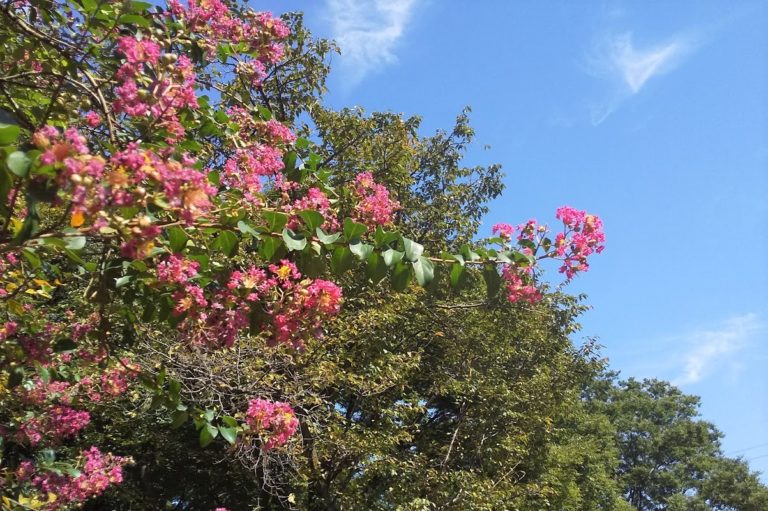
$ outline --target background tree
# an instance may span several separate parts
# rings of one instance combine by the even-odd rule
[[[639,511],[664,509],[741,510],[756,510],[765,507],[768,490],[749,469],[743,460],[726,458],[723,454],[720,445],[721,432],[712,424],[699,418],[699,397],[684,394],[668,382],[653,379],[640,381],[633,379],[612,383],[615,375],[608,375],[607,379],[595,383],[589,397],[590,409],[608,417],[616,431],[616,441],[620,455],[618,474],[623,493],[630,504]]]

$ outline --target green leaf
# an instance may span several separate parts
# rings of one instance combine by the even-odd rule
[[[533,266],[535,263],[535,258],[531,255],[527,254],[517,251],[512,251],[511,254],[515,262],[518,266],[523,267]]]
[[[6,163],[9,170],[19,177],[25,177],[29,170],[32,161],[23,151],[16,151],[7,156]]]
[[[312,210],[306,210],[298,213],[298,215],[303,221],[305,225],[310,232],[313,232],[323,224],[325,220],[322,214],[316,211]]]
[[[77,349],[77,345],[72,339],[68,338],[58,339],[54,345],[54,352],[59,353],[68,351],[72,351]]]
[[[460,252],[463,257],[465,261],[476,261],[480,259],[480,256],[475,252],[466,244],[461,247]]]
[[[401,292],[405,290],[410,282],[412,273],[411,272],[411,265],[408,264],[401,261],[395,267],[392,274],[392,286],[396,291]]]
[[[148,19],[136,14],[126,14],[118,17],[118,23],[122,25],[137,25],[146,28],[151,25],[151,21]]]
[[[500,289],[501,283],[501,278],[497,269],[495,265],[489,264],[484,266],[483,271],[483,277],[486,283],[488,296],[492,298],[496,297]]]
[[[432,281],[434,277],[434,267],[431,261],[423,256],[413,263],[414,272],[416,279],[420,286],[424,287]]]
[[[348,247],[337,247],[334,251],[331,260],[331,269],[337,276],[342,274],[352,267],[354,261],[352,253]]]
[[[40,258],[35,251],[29,248],[24,248],[22,252],[23,257],[27,260],[33,269],[37,269],[41,267],[42,263]]]
[[[189,238],[184,230],[181,227],[175,226],[170,228],[166,231],[169,241],[169,245],[172,252],[177,253],[181,252],[186,246]]]
[[[275,255],[281,247],[280,240],[274,237],[270,236],[262,239],[261,245],[259,249],[259,253],[262,258],[266,260],[271,261]]]
[[[18,125],[0,123],[0,145],[5,146],[13,144],[18,138],[20,134],[20,129]]]
[[[238,426],[238,422],[234,417],[228,416],[223,416],[221,419],[223,423],[230,427],[235,428]]]
[[[355,240],[349,244],[349,248],[352,253],[361,260],[367,260],[373,251],[373,246],[363,243],[358,240]]]
[[[454,263],[456,264],[452,264],[450,275],[450,283],[452,287],[457,289],[463,287],[466,281],[466,274],[465,267],[458,263]]]
[[[348,241],[358,238],[367,231],[367,227],[363,224],[357,223],[349,218],[345,218],[343,226],[343,232],[346,239]]]
[[[287,228],[283,230],[282,237],[285,243],[286,248],[290,251],[301,251],[306,247],[307,243],[307,239],[302,235],[295,233],[291,230]]]
[[[366,273],[369,279],[375,284],[381,281],[387,275],[388,268],[384,261],[383,257],[379,254],[374,252],[369,256],[367,260]]]
[[[340,237],[341,233],[328,234],[319,227],[317,227],[315,231],[318,238],[325,246],[330,245],[336,242]]]
[[[199,443],[201,447],[207,447],[219,434],[218,428],[210,424],[206,424],[200,431],[199,439]]]
[[[301,252],[295,261],[302,274],[311,278],[317,278],[326,272],[327,258],[318,254],[315,250]],[[313,248],[316,246],[320,247],[316,242],[312,242]]]
[[[383,230],[381,226],[377,226],[374,238],[377,247],[383,247],[396,240],[400,239],[401,235],[397,232],[387,232]]]
[[[115,286],[116,288],[120,288],[126,285],[133,279],[133,275],[128,275],[115,279],[116,283]]]
[[[171,415],[171,428],[176,429],[180,427],[187,422],[190,414],[186,411],[179,410],[175,410]]]
[[[267,108],[261,105],[257,105],[256,107],[262,120],[267,121],[271,120],[273,116],[271,111]]]
[[[386,249],[382,254],[383,260],[386,266],[391,268],[394,265],[398,263],[402,260],[404,256],[404,252],[399,251],[392,249]]]
[[[13,185],[13,181],[8,171],[0,165],[0,199],[0,213],[5,214],[8,210],[8,206],[6,202],[10,191]]]
[[[86,264],[84,260],[76,253],[70,249],[65,247],[64,252],[66,256],[67,256],[69,260],[75,263],[80,265],[84,265]]]
[[[260,235],[252,226],[242,220],[238,222],[237,227],[242,233],[250,235],[256,239],[260,239]]]
[[[267,224],[266,226],[267,232],[272,233],[276,233],[281,232],[287,223],[289,218],[287,214],[279,212],[270,211],[266,211],[262,213],[265,220]]]
[[[83,6],[87,13],[93,13],[96,9],[98,4],[97,4],[96,0],[80,0],[79,3]]]
[[[178,401],[179,399],[181,388],[181,381],[174,379],[169,379],[169,399],[174,402]]]
[[[218,426],[218,430],[221,434],[221,435],[228,443],[233,444],[235,443],[237,436],[237,431],[235,428],[223,426]]]
[[[295,170],[296,166],[297,155],[295,151],[288,151],[283,155],[284,171],[287,173]]]
[[[145,12],[149,10],[152,6],[152,4],[147,2],[137,1],[130,1],[130,10],[133,12]]]
[[[36,363],[36,368],[39,375],[43,383],[47,384],[50,382],[51,378],[50,371],[39,363]]]
[[[236,252],[239,239],[233,231],[225,230],[221,230],[214,243],[214,247],[216,248],[229,257],[233,256]]]
[[[86,243],[86,236],[66,236],[65,239],[67,249],[74,251],[80,250],[84,248]]]
[[[404,247],[405,251],[405,256],[407,260],[413,262],[417,261],[422,254],[423,254],[424,248],[421,244],[407,238],[403,238]]]
[[[7,387],[9,388],[13,388],[21,384],[25,376],[24,369],[20,367],[16,367],[11,371],[9,375]]]

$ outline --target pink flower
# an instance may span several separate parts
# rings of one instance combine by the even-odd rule
[[[518,269],[511,265],[505,265],[502,271],[502,277],[506,284],[507,298],[510,302],[514,303],[518,301],[524,301],[532,304],[540,301],[543,297],[539,290],[533,285],[524,283],[522,274]]]
[[[140,41],[131,36],[123,36],[118,41],[118,50],[126,57],[126,61],[130,64],[137,65],[141,65],[146,63],[151,64],[156,64],[160,56],[160,46],[155,42],[145,38]]]
[[[493,234],[495,234],[507,240],[511,239],[512,236],[515,230],[514,226],[504,223],[498,223],[492,226],[492,230]]]
[[[269,450],[287,443],[291,436],[295,434],[299,424],[294,412],[288,403],[280,402],[273,402],[262,399],[254,399],[249,402],[249,406],[246,415],[246,423],[253,432],[263,435],[266,439],[262,446],[263,450]]]
[[[356,176],[355,181],[354,192],[358,201],[354,211],[356,220],[369,226],[384,225],[392,222],[394,214],[400,207],[399,201],[390,199],[388,189],[382,185],[375,183],[371,174],[367,172],[363,172]]]
[[[174,254],[158,264],[157,267],[158,281],[165,283],[185,284],[197,275],[200,264],[195,261],[189,260]]]
[[[602,223],[598,216],[567,206],[563,206],[557,210],[556,217],[561,220],[566,228],[565,232],[558,233],[555,239],[555,254],[562,259],[562,264],[559,269],[570,281],[578,272],[589,270],[588,257],[594,253],[600,253],[604,250],[605,236]]]
[[[89,111],[91,112],[86,113],[84,117],[88,125],[93,128],[97,127],[101,124],[102,120],[99,114],[93,111]]]

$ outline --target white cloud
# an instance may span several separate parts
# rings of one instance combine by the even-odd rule
[[[394,51],[399,40],[403,37],[407,23],[411,19],[417,0],[325,0],[332,27],[332,36],[338,43],[342,51],[341,66],[348,80],[353,84],[359,82],[369,73],[389,64],[396,62],[397,58]]]
[[[587,60],[590,73],[600,77],[607,77],[613,84],[615,89],[607,100],[592,106],[591,111],[593,124],[598,125],[606,119],[628,98],[638,93],[650,79],[674,69],[693,48],[691,41],[685,37],[678,36],[664,43],[641,49],[635,47],[631,33],[607,35],[595,44]]]
[[[732,355],[746,347],[757,333],[763,330],[764,326],[757,314],[751,313],[734,317],[725,322],[720,328],[709,330],[701,330],[690,333],[683,340],[691,347],[683,359],[683,373],[673,382],[676,386],[699,382],[717,368],[721,368],[732,359]]]

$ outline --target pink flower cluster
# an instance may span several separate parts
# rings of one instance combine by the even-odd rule
[[[302,224],[301,218],[295,214],[301,211],[308,210],[312,210],[316,211],[322,215],[324,220],[321,226],[326,232],[335,232],[339,230],[340,224],[336,214],[333,210],[329,199],[320,189],[312,187],[308,190],[306,195],[296,200],[292,204],[284,206],[284,210],[289,213],[294,213],[287,225],[289,229],[298,230]]]
[[[587,257],[594,253],[601,253],[605,247],[605,237],[602,222],[597,216],[589,214],[585,211],[572,208],[567,205],[557,209],[556,217],[561,220],[566,228],[565,232],[558,233],[555,240],[555,250],[558,257],[562,259],[563,263],[559,270],[570,280],[580,271],[587,271],[589,267]]]
[[[355,220],[369,226],[385,225],[392,222],[394,214],[400,207],[399,201],[390,199],[388,190],[385,186],[375,183],[371,174],[367,172],[363,172],[356,176],[353,191],[357,203],[354,209],[354,214]]]
[[[292,262],[284,260],[278,265],[270,265],[269,270],[276,278],[276,283],[279,290],[269,308],[269,313],[272,319],[272,344],[282,343],[291,345],[298,349],[302,348],[306,339],[313,336],[322,337],[321,327],[324,321],[340,311],[342,291],[335,283],[321,279],[311,280],[301,280],[301,275]]]
[[[44,509],[52,511],[64,506],[80,504],[87,500],[103,493],[109,486],[121,483],[123,479],[122,467],[132,462],[129,458],[121,457],[102,453],[95,445],[82,453],[79,462],[80,476],[61,475],[53,472],[37,472],[33,464],[29,461],[22,462],[17,469],[16,474],[18,481],[24,481],[31,480],[33,486],[43,494],[53,493],[57,499],[45,505]]]
[[[131,366],[127,359],[123,359],[123,365],[106,369],[100,369],[98,377],[83,376],[77,382],[71,383],[67,381],[50,381],[46,383],[38,377],[33,378],[22,390],[18,391],[21,401],[26,404],[41,407],[49,403],[58,403],[69,406],[79,396],[85,396],[92,403],[99,403],[105,398],[112,398],[119,397],[127,391],[130,384],[138,375],[138,366]],[[71,354],[61,355],[66,361],[70,362],[74,359]],[[95,362],[88,357],[83,357],[81,361],[90,364]]]
[[[117,78],[122,82],[115,90],[118,97],[113,106],[116,112],[135,117],[148,116],[154,119],[153,127],[168,130],[168,142],[173,143],[184,135],[184,129],[178,118],[179,111],[185,107],[194,109],[198,107],[195,91],[195,74],[191,60],[187,57],[170,54],[164,55],[161,63],[161,47],[155,42],[146,38],[139,40],[132,36],[122,36],[118,42],[118,50],[125,58],[125,62],[118,71]],[[152,81],[147,78],[154,75]],[[152,71],[147,74],[146,69]]]
[[[301,349],[304,339],[314,334],[319,335],[323,320],[340,312],[341,290],[335,283],[319,279],[303,279],[295,264],[286,260],[268,267],[268,271],[255,267],[231,272],[225,287],[216,288],[208,293],[194,282],[198,267],[194,262],[184,260],[177,256],[172,256],[158,265],[158,275],[160,283],[177,287],[172,296],[176,304],[173,313],[186,316],[181,325],[182,335],[189,341],[197,344],[229,347],[235,342],[238,332],[249,327],[251,312],[258,308],[264,312],[265,323],[261,325],[264,331],[270,333],[270,344],[283,343]]]
[[[97,113],[93,111],[89,111],[84,115],[84,119],[87,125],[93,128],[98,127],[102,122],[101,116]]]
[[[43,164],[56,166],[57,181],[63,190],[71,192],[72,212],[95,217],[92,228],[97,229],[108,224],[102,212],[108,208],[140,205],[150,191],[148,187],[155,188],[169,206],[177,211],[184,220],[190,222],[210,209],[209,196],[216,193],[216,189],[208,182],[206,175],[194,168],[195,160],[184,155],[180,162],[152,151],[140,149],[136,143],[129,144],[127,148],[112,155],[108,164],[99,156],[90,155],[84,139],[74,128],[68,128],[61,135],[55,127],[46,126],[34,134],[32,138],[36,146],[43,151],[40,159]],[[123,253],[128,257],[144,257],[147,251],[147,243],[160,233],[159,228],[148,224],[134,226],[131,231],[122,233],[133,239],[123,246]]]
[[[188,30],[205,37],[198,38],[199,43],[207,51],[209,58],[214,57],[217,46],[222,43],[248,43],[248,53],[256,53],[256,62],[263,64],[277,62],[283,55],[282,45],[278,42],[286,38],[290,33],[288,27],[280,20],[275,18],[269,13],[248,11],[242,17],[232,12],[227,4],[221,0],[189,0],[186,10],[179,0],[169,0],[168,3],[171,14],[180,19],[185,20]]]
[[[290,144],[296,141],[296,137],[292,130],[275,119],[271,119],[268,121],[257,124],[257,128],[265,139],[272,144]]]
[[[505,282],[508,300],[513,303],[520,301],[524,301],[532,304],[541,300],[543,296],[535,285],[525,282],[528,272],[522,271],[513,265],[505,265],[502,271],[502,278]]]
[[[515,227],[509,224],[503,223],[498,223],[493,225],[492,229],[492,233],[506,240],[510,240],[515,231]]]
[[[14,335],[18,328],[18,323],[12,321],[8,321],[0,325],[0,340],[6,339]]]
[[[158,281],[165,283],[171,283],[184,284],[197,275],[200,266],[198,262],[186,259],[176,255],[172,255],[165,260],[160,262],[157,266]]]
[[[90,416],[88,412],[73,409],[67,406],[57,405],[50,408],[45,416],[32,417],[22,422],[19,428],[19,441],[25,441],[34,446],[45,440],[46,443],[55,444],[61,440],[73,437],[90,422]]]
[[[254,399],[249,402],[249,406],[246,415],[246,423],[252,431],[266,438],[261,448],[265,450],[269,450],[287,443],[290,437],[294,435],[298,427],[299,422],[289,404],[282,402],[274,402],[262,399]]]
[[[71,192],[72,212],[85,212],[89,207],[89,189],[102,178],[105,168],[105,160],[99,156],[90,155],[85,139],[75,128],[69,127],[61,134],[57,128],[50,126],[46,126],[33,134],[32,141],[43,152],[40,158],[40,162],[45,165],[55,165],[57,169],[57,182],[62,188]]]
[[[237,150],[234,156],[228,159],[224,165],[224,174],[221,181],[231,188],[241,190],[247,200],[257,204],[261,202],[256,194],[260,193],[264,180],[271,178],[276,178],[285,166],[282,159],[282,152],[278,149],[269,145],[257,144],[250,147]]]

